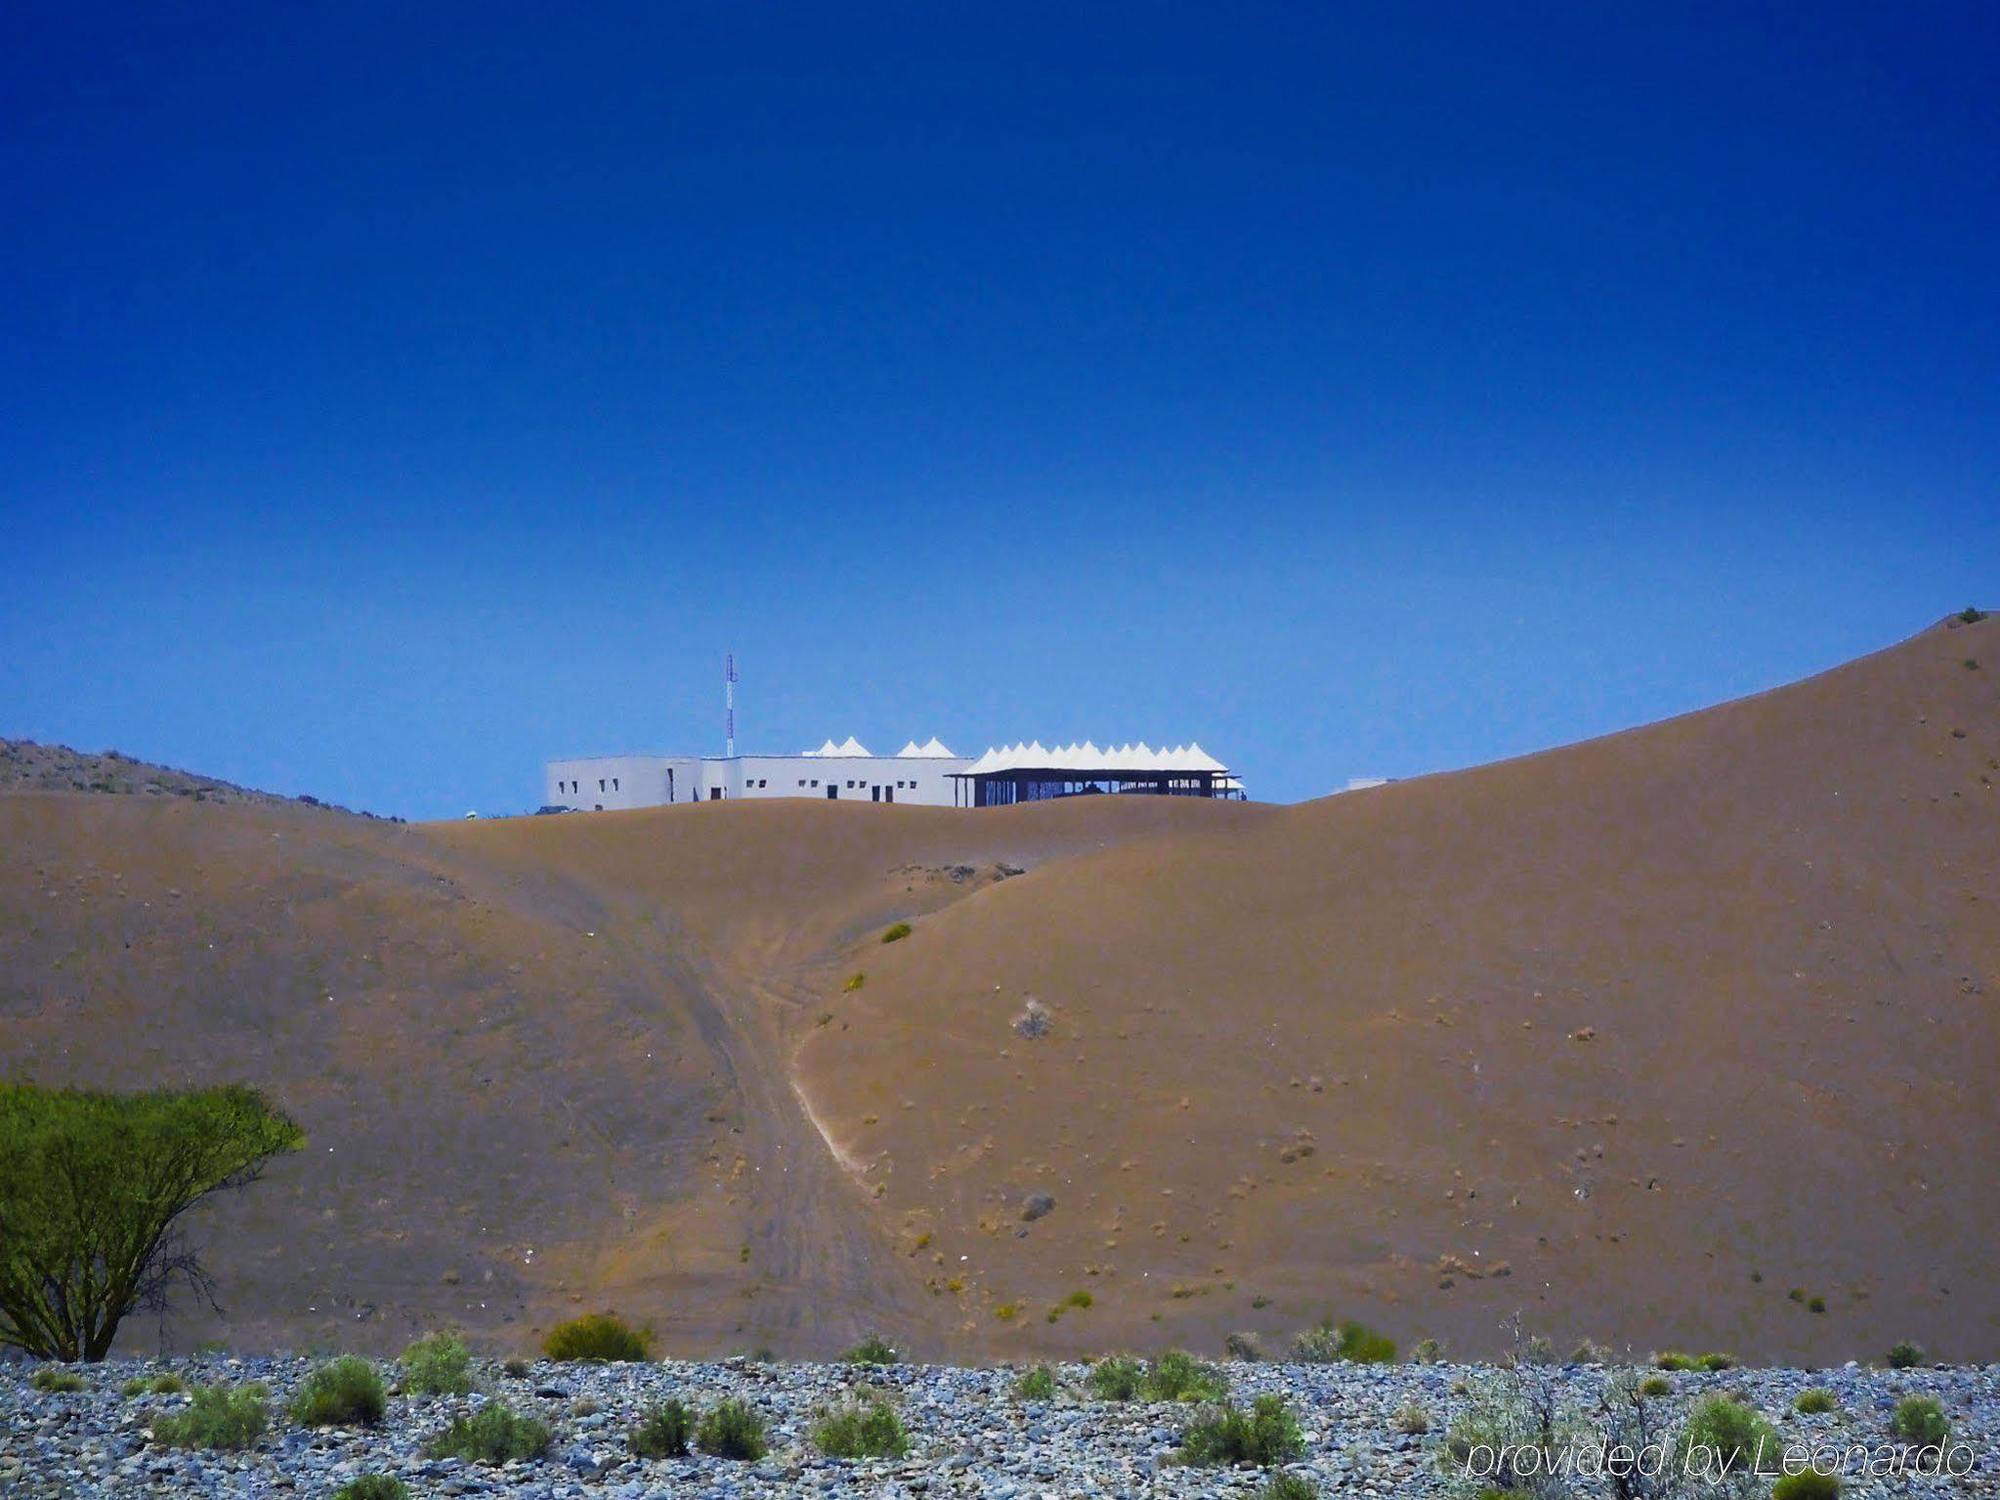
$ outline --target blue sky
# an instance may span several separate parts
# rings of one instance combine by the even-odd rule
[[[1311,797],[1360,774],[1410,775],[1558,744],[1773,685],[1889,643],[1966,602],[1999,603],[2000,533],[2000,33],[1987,6],[870,6],[393,7],[14,7],[0,35],[0,734],[119,749],[259,785],[417,817],[531,807],[545,755],[625,748],[719,751],[721,654],[738,653],[743,746],[784,751],[853,733],[880,750],[934,734],[971,753],[998,739],[1200,740],[1272,799]]]

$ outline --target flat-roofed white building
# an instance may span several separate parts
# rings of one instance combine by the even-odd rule
[[[953,774],[971,764],[934,738],[921,745],[912,740],[893,756],[877,756],[851,737],[842,742],[826,741],[820,748],[791,755],[748,755],[713,757],[630,755],[569,758],[549,761],[545,768],[544,806],[569,810],[602,811],[678,803],[759,798],[792,797],[948,806],[954,802]]]

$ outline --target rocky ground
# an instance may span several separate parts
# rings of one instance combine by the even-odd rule
[[[482,1361],[479,1392],[467,1398],[392,1398],[388,1417],[375,1430],[299,1429],[282,1417],[287,1394],[312,1365],[303,1359],[203,1359],[110,1363],[85,1370],[89,1389],[69,1394],[34,1389],[25,1366],[0,1367],[0,1494],[11,1496],[281,1496],[317,1500],[364,1472],[397,1474],[417,1496],[617,1497],[913,1496],[1062,1497],[1255,1495],[1266,1475],[1179,1467],[1170,1458],[1192,1409],[1170,1404],[1101,1402],[1083,1393],[1084,1366],[1058,1367],[1064,1392],[1053,1402],[1017,1399],[1010,1370],[907,1366],[876,1368],[743,1361],[633,1365],[535,1364],[516,1376]],[[1226,1366],[1236,1401],[1275,1391],[1295,1405],[1308,1438],[1307,1458],[1291,1467],[1332,1495],[1453,1495],[1467,1490],[1438,1473],[1438,1447],[1446,1425],[1494,1370],[1466,1365],[1315,1366],[1237,1363]],[[1674,1374],[1667,1404],[1683,1406],[1712,1392],[1740,1391],[1763,1410],[1786,1439],[1886,1445],[1890,1412],[1904,1395],[1929,1394],[1942,1402],[1969,1473],[1950,1478],[1887,1477],[1849,1481],[1846,1495],[2000,1495],[2000,1366],[1887,1370],[1850,1367],[1825,1371],[1761,1370]],[[263,1381],[269,1388],[273,1425],[251,1451],[235,1454],[166,1450],[148,1441],[151,1421],[187,1397],[120,1396],[126,1381],[171,1369],[192,1383]],[[701,1409],[728,1395],[747,1399],[766,1415],[773,1447],[766,1460],[743,1464],[706,1456],[646,1461],[630,1456],[625,1428],[646,1405],[675,1395]],[[423,1443],[455,1415],[494,1399],[551,1424],[556,1441],[545,1459],[493,1468],[424,1457]],[[887,1390],[900,1405],[916,1449],[907,1461],[845,1462],[817,1455],[807,1433],[819,1408],[869,1384]],[[1603,1386],[1606,1370],[1569,1365],[1553,1375],[1566,1396],[1586,1402]],[[1840,1411],[1805,1418],[1791,1412],[1794,1395],[1817,1385],[1834,1392]],[[1400,1432],[1397,1414],[1414,1405],[1432,1420],[1427,1435]]]

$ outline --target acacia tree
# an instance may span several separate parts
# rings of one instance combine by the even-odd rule
[[[242,1086],[119,1094],[0,1083],[0,1342],[45,1359],[99,1361],[107,1356],[122,1317],[136,1309],[163,1308],[177,1283],[214,1305],[213,1287],[184,1233],[184,1217],[208,1197],[254,1182],[268,1159],[303,1147],[304,1132],[255,1090]]]

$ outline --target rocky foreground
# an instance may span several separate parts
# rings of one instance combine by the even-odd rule
[[[1064,1497],[1255,1495],[1269,1477],[1256,1471],[1183,1468],[1171,1456],[1193,1408],[1174,1404],[1094,1401],[1084,1391],[1085,1366],[1058,1367],[1061,1394],[1048,1402],[1018,1399],[1013,1370],[733,1362],[614,1365],[538,1363],[515,1375],[483,1361],[472,1397],[395,1397],[375,1429],[299,1429],[283,1417],[290,1391],[312,1366],[310,1360],[208,1358],[88,1366],[84,1392],[40,1391],[23,1365],[0,1367],[0,1494],[11,1496],[278,1496],[320,1499],[363,1473],[395,1474],[418,1496],[617,1497],[909,1496]],[[1233,1401],[1276,1392],[1294,1405],[1309,1441],[1305,1460],[1287,1467],[1331,1495],[1462,1495],[1470,1488],[1439,1472],[1441,1435],[1494,1370],[1453,1364],[1371,1366],[1228,1364]],[[1718,1392],[1742,1392],[1791,1440],[1887,1448],[1894,1405],[1911,1394],[1942,1402],[1964,1473],[1947,1477],[1850,1475],[1846,1495],[2000,1495],[2000,1366],[1891,1370],[1852,1367],[1830,1370],[1750,1370],[1672,1374],[1668,1411]],[[171,1371],[192,1384],[262,1382],[269,1387],[272,1426],[248,1452],[221,1453],[160,1448],[149,1439],[152,1421],[188,1401],[186,1395],[121,1395],[126,1383]],[[701,1409],[732,1395],[752,1402],[769,1422],[770,1456],[750,1464],[706,1456],[644,1461],[630,1454],[624,1433],[643,1407],[674,1395]],[[900,1407],[915,1446],[908,1460],[847,1462],[818,1455],[808,1437],[814,1416],[832,1401],[870,1387],[887,1391]],[[452,1419],[491,1400],[543,1419],[556,1434],[546,1458],[492,1467],[424,1456],[424,1442]],[[1566,1396],[1588,1402],[1604,1385],[1606,1369],[1571,1365],[1551,1374]],[[1795,1395],[1814,1386],[1832,1391],[1839,1410],[1809,1417],[1792,1411]],[[1429,1417],[1428,1433],[1403,1432],[1413,1410]]]

